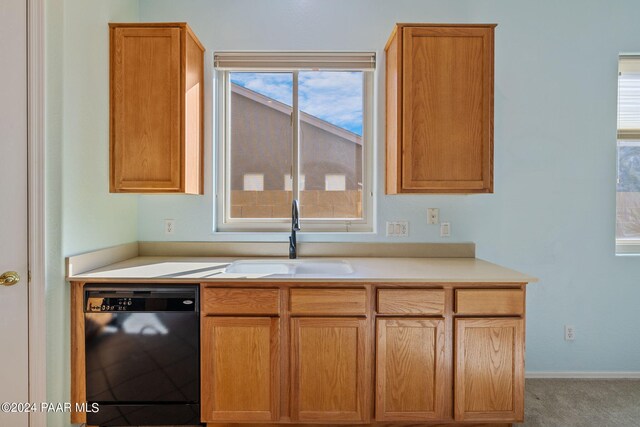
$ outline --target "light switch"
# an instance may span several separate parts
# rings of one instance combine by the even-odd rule
[[[391,237],[408,237],[408,230],[409,226],[408,221],[393,221],[391,222],[386,222],[386,236]]]

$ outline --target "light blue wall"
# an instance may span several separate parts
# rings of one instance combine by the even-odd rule
[[[440,207],[442,219],[452,222],[452,241],[476,241],[479,257],[539,276],[541,281],[528,289],[527,371],[640,371],[640,330],[634,318],[640,298],[640,259],[614,257],[616,84],[618,52],[640,51],[640,28],[635,21],[640,14],[640,1],[568,0],[564,1],[480,0],[140,0],[140,16],[142,21],[187,21],[207,48],[206,63],[210,64],[214,50],[378,50],[381,60],[377,74],[377,222],[379,230],[386,220],[405,219],[410,220],[410,241],[442,241],[435,226],[426,226],[426,207]],[[384,133],[383,49],[394,22],[497,23],[495,65],[495,195],[458,196],[387,196],[383,195]],[[175,240],[226,240],[243,238],[232,235],[212,235],[211,122],[207,123],[208,177],[205,197],[142,196],[139,203],[138,234],[139,240],[163,240],[162,219],[177,219]],[[303,236],[300,240],[350,241],[387,240],[382,234],[362,236],[349,235]],[[576,326],[577,340],[571,343],[563,341],[563,324]],[[261,238],[286,240],[283,235],[268,235]]]
[[[49,402],[68,402],[70,397],[69,384],[69,329],[69,286],[64,279],[64,256],[137,240],[137,197],[129,195],[109,195],[108,190],[108,122],[109,90],[108,21],[138,21],[138,2],[129,0],[51,0],[46,3],[46,163],[47,173],[46,203],[47,219],[47,398]],[[53,413],[48,416],[47,426],[69,426],[69,413]]]
[[[95,0],[65,0],[64,45],[64,88],[63,195],[63,227],[64,231],[63,248],[65,255],[96,249],[96,245],[109,246],[136,240],[137,236],[137,213],[137,196],[109,193],[109,42],[108,21],[125,22],[138,21],[138,3],[130,0],[105,1]]]

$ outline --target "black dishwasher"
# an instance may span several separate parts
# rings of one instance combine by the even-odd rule
[[[87,424],[103,426],[160,425],[189,425],[200,424],[199,302],[197,286],[181,285],[107,285],[85,285],[84,292],[86,375],[86,394],[90,409],[93,402],[99,404],[99,412],[87,412]]]

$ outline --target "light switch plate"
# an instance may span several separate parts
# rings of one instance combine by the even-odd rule
[[[386,221],[386,237],[408,237],[409,229],[409,225],[408,221]]]

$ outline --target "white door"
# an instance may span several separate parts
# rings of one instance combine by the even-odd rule
[[[27,27],[26,0],[0,0],[0,212],[0,402],[28,402],[28,306],[27,189]],[[28,415],[24,413],[6,413],[4,406],[0,412],[0,426],[28,427]],[[21,277],[16,285],[8,286],[11,276],[5,273],[14,271]]]

